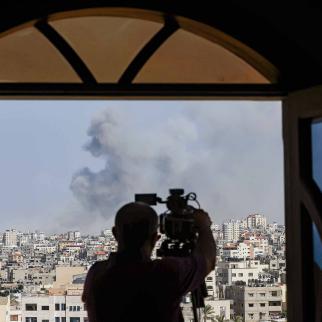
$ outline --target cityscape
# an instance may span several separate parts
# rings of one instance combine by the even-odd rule
[[[46,234],[41,231],[27,232],[10,229],[3,232],[3,238],[0,244],[0,322],[88,322],[87,313],[81,298],[87,271],[94,262],[108,259],[111,252],[117,251],[117,244],[110,229],[103,229],[99,235],[91,235],[78,231],[70,231],[59,234]],[[230,219],[220,224],[212,224],[212,231],[217,243],[217,259],[216,268],[206,278],[208,295],[205,299],[205,307],[201,309],[201,321],[238,321],[283,322],[287,321],[286,292],[285,227],[276,223],[269,223],[263,214],[251,214],[241,220]],[[182,299],[182,308],[185,321],[193,321],[190,296],[188,295]],[[156,247],[162,243],[162,237]],[[152,258],[156,257],[155,251]]]

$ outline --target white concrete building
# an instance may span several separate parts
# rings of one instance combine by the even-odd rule
[[[36,250],[44,254],[49,254],[56,253],[57,251],[57,246],[48,244],[38,243],[34,243],[33,246],[34,250]]]
[[[3,322],[9,322],[10,320],[10,296],[5,296],[7,297],[0,297],[0,321]]]
[[[12,322],[22,322],[22,312],[20,307],[10,306],[10,316],[9,321]]]
[[[214,300],[207,300],[205,301],[205,305],[210,305],[214,312],[213,315],[213,317],[219,316],[223,316],[225,320],[230,320],[230,309],[231,301],[229,300],[216,299]]]
[[[216,274],[217,282],[221,284],[228,285],[232,285],[238,282],[242,281],[247,285],[253,280],[261,280],[263,276],[263,268],[267,268],[269,265],[261,265],[259,261],[253,260],[252,261],[220,262],[217,265],[216,270]]]
[[[222,226],[223,235],[223,239],[227,241],[238,241],[240,237],[241,229],[241,221],[239,220],[229,220],[228,222],[224,222]]]
[[[226,288],[226,298],[233,300],[233,305],[235,314],[242,317],[244,322],[250,322],[271,321],[272,319],[280,317],[282,312],[282,290],[280,286],[251,287],[243,286],[237,286],[233,285]]]
[[[243,243],[238,243],[234,245],[225,246],[223,249],[223,255],[222,253],[223,258],[228,258],[243,259],[245,260],[250,258],[254,258],[254,249],[252,245],[253,244],[248,244],[241,242]]]
[[[75,233],[73,231],[69,231],[67,234],[67,236],[68,234],[67,239],[72,241],[75,240]]]
[[[3,240],[4,246],[8,246],[12,247],[17,246],[17,231],[14,229],[10,229],[12,230],[6,230],[3,235]]]
[[[26,233],[22,234],[18,236],[17,235],[17,240],[18,246],[22,246],[27,244],[29,243],[31,239],[30,234],[24,234]]]
[[[45,239],[45,233],[44,232],[40,232],[38,236],[38,240],[40,241],[44,241]]]
[[[69,295],[67,292],[67,295],[49,295],[27,296],[22,296],[22,322],[43,322],[45,321],[50,322],[88,322],[87,313],[81,300],[81,294],[75,295]]]
[[[263,215],[257,214],[254,214],[247,216],[246,221],[247,219],[247,228],[251,229],[258,228],[266,228],[267,224],[267,219]]]
[[[214,299],[218,297],[216,287],[216,273],[214,269],[213,271],[211,271],[205,279],[205,281],[209,298],[210,300],[210,298]]]

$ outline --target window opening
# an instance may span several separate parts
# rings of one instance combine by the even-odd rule
[[[27,107],[19,107],[18,102],[10,101],[0,111],[0,142],[4,150],[4,169],[12,168],[12,172],[1,171],[2,182],[7,184],[0,187],[7,200],[5,204],[10,222],[3,232],[3,242],[10,261],[15,264],[11,278],[20,282],[22,289],[27,290],[29,285],[38,283],[39,295],[50,297],[45,289],[57,289],[63,283],[74,286],[65,294],[54,294],[54,311],[71,311],[75,317],[67,317],[69,321],[81,321],[77,315],[83,312],[78,285],[83,285],[88,266],[99,260],[104,260],[118,248],[111,231],[113,212],[119,204],[132,200],[137,192],[155,192],[166,197],[169,188],[181,186],[188,192],[195,191],[200,197],[200,204],[213,215],[213,233],[217,241],[218,260],[215,271],[206,279],[209,296],[207,300],[218,315],[230,319],[231,315],[248,316],[247,308],[254,308],[254,300],[261,297],[261,306],[274,306],[274,315],[282,317],[282,300],[280,296],[285,290],[285,267],[281,264],[285,258],[285,229],[283,225],[283,164],[281,131],[275,131],[280,125],[280,102],[140,101],[135,102],[111,101],[81,102],[49,101],[26,102]],[[21,209],[13,207],[11,192],[20,199]],[[19,174],[19,183],[12,181],[12,173]],[[79,302],[70,302],[68,297],[78,296]],[[28,262],[27,272],[18,265]],[[64,322],[65,317],[56,316],[55,321]],[[41,305],[43,311],[49,309],[49,303]],[[183,305],[191,305],[190,299],[186,298]],[[107,186],[112,187],[113,194],[108,193]],[[22,218],[19,213],[29,214]],[[250,303],[244,298],[247,293]],[[270,200],[274,194],[274,203]],[[156,208],[159,214],[162,208]],[[231,299],[234,303],[231,311]],[[54,163],[58,170],[52,168]],[[216,177],[215,182],[209,178]]]

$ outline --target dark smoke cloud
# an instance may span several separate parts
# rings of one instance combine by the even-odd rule
[[[197,191],[202,206],[214,216],[216,223],[226,218],[241,218],[252,212],[261,212],[271,220],[282,221],[283,211],[283,166],[280,112],[279,103],[232,102],[228,103],[190,102],[181,107],[155,108],[110,108],[93,119],[88,130],[90,141],[83,147],[95,157],[105,160],[105,168],[95,173],[88,168],[81,169],[72,177],[71,190],[87,211],[99,213],[108,219],[121,204],[134,200],[134,193],[147,192],[156,192],[166,198],[169,188],[182,187],[187,191]]]

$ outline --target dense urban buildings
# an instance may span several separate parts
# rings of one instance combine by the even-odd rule
[[[107,259],[110,253],[116,251],[117,245],[110,229],[105,229],[97,236],[84,235],[77,230],[59,234],[46,235],[42,232],[22,232],[11,229],[5,231],[0,246],[0,322],[88,322],[87,313],[81,298],[87,271],[94,262]],[[229,220],[221,225],[213,224],[212,230],[217,242],[217,264],[215,270],[206,277],[208,296],[205,300],[205,308],[201,310],[202,321],[209,321],[282,322],[286,321],[286,286],[285,245],[285,227],[276,223],[268,224],[266,218],[259,214],[252,214],[242,220]],[[182,301],[182,308],[186,321],[192,321],[191,299],[188,294]]]

